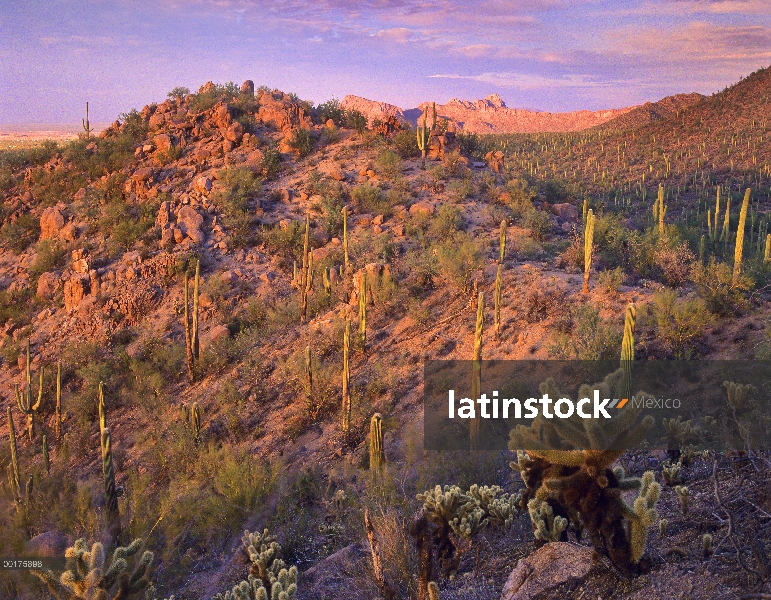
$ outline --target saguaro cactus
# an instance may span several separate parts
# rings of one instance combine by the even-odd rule
[[[751,194],[750,188],[747,188],[745,193],[740,212],[735,249],[733,275],[733,283],[736,284],[738,282],[741,270],[742,257],[743,253],[744,233],[748,208]]]
[[[7,407],[7,415],[9,427],[10,446],[11,456],[11,462],[8,466],[8,475],[9,483],[16,501],[20,502],[22,498],[21,482],[18,461],[17,446],[11,406]]]
[[[587,215],[584,239],[584,261],[585,265],[584,274],[584,281],[583,292],[588,294],[588,285],[590,274],[592,260],[593,242],[595,219],[592,209],[588,209]]]
[[[199,358],[198,317],[199,281],[200,279],[200,260],[196,260],[193,297],[192,320],[189,307],[189,283],[187,275],[185,273],[184,290],[184,320],[186,351],[188,367],[188,373],[191,383],[194,382],[195,370],[195,365]]]
[[[306,212],[306,222],[303,251],[302,270],[299,285],[301,297],[300,319],[301,323],[305,322],[307,314],[307,297],[312,285],[311,279],[312,261],[312,255],[309,251],[310,231],[310,212]]]
[[[60,360],[57,364],[56,398],[55,419],[55,430],[56,440],[60,439],[60,431],[62,420],[61,393],[61,363]]]
[[[385,465],[385,458],[383,440],[382,423],[383,419],[379,413],[375,413],[372,417],[370,423],[370,434],[369,455],[370,471],[372,472],[373,480],[378,481],[381,475]]]
[[[416,132],[417,142],[418,148],[421,152],[422,162],[422,168],[425,169],[426,152],[430,135],[430,131],[427,126],[427,116],[424,111],[423,119],[423,123],[422,127],[417,127]]]
[[[350,321],[346,319],[343,344],[343,360],[342,383],[342,429],[345,436],[348,436],[350,427],[351,416],[352,410],[350,392],[349,388],[350,384],[350,368],[349,364],[350,342]]]
[[[500,225],[499,248],[499,257],[496,277],[494,301],[495,301],[495,332],[496,338],[500,338],[501,326],[501,317],[500,313],[502,297],[502,273],[506,250],[506,221],[504,218]]]
[[[731,198],[729,194],[727,199],[725,212],[723,224],[721,231],[719,240],[728,243],[730,236],[730,202]]]
[[[359,336],[361,345],[363,350],[366,350],[366,314],[367,292],[367,283],[366,270],[363,270],[361,278],[361,285],[358,296],[359,322]]]
[[[194,437],[194,441],[197,443],[200,435],[201,425],[201,418],[202,412],[200,407],[197,402],[194,402],[191,407],[190,416],[190,422]]]
[[[89,117],[89,104],[90,103],[86,102],[86,114],[85,119],[82,119],[82,123],[86,136],[86,138],[90,138],[90,135],[92,130],[90,126]]]
[[[106,422],[106,410],[105,399],[103,389],[103,382],[100,381],[98,388],[98,414],[99,418],[100,432],[102,431],[107,427]]]
[[[664,237],[664,220],[667,209],[664,198],[664,189],[663,184],[659,184],[657,201],[658,205],[658,209],[659,235]]]
[[[636,319],[636,308],[634,303],[629,303],[626,309],[624,329],[621,353],[621,366],[624,370],[624,379],[622,385],[622,389],[626,399],[631,397],[632,372],[632,366],[631,361],[634,360],[634,352],[635,340],[634,331]]]
[[[50,460],[46,434],[42,435],[42,449],[44,469],[45,469],[47,474],[50,474]]]
[[[344,262],[344,267],[346,275],[349,271],[349,264],[348,241],[347,218],[348,211],[347,206],[343,206],[341,210],[343,217],[343,240]]]
[[[764,256],[764,262],[769,262],[771,259],[771,234],[767,234],[765,243]]]
[[[30,342],[28,338],[26,348],[25,391],[22,393],[18,385],[15,388],[17,405],[21,412],[27,416],[27,430],[28,438],[31,442],[34,437],[34,416],[40,407],[42,400],[44,371],[42,367],[40,371],[37,401],[33,404],[32,395],[32,380],[31,371]]]
[[[481,291],[478,295],[476,321],[474,343],[472,361],[472,372],[471,393],[474,401],[480,397],[481,391],[481,369],[484,317],[484,293]],[[475,418],[471,420],[470,429],[470,441],[472,452],[478,448],[480,424],[480,419]]]
[[[307,384],[306,403],[309,412],[312,412],[313,408],[313,381],[312,358],[311,346],[306,346],[305,351],[305,371]]]
[[[101,433],[101,447],[103,463],[103,472],[107,518],[109,526],[110,535],[113,541],[117,541],[121,532],[121,528],[118,504],[118,496],[115,481],[112,457],[112,449],[111,434],[109,428],[104,428]]]

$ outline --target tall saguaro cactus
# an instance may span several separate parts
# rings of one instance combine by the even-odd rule
[[[499,248],[499,257],[496,277],[494,298],[495,306],[495,332],[496,338],[500,338],[501,328],[501,317],[502,287],[502,273],[506,250],[506,221],[504,218],[500,225]]]
[[[480,397],[481,391],[481,367],[483,338],[484,318],[484,293],[480,292],[478,296],[474,343],[472,361],[472,370],[471,393],[474,401]],[[480,424],[480,419],[475,418],[471,420],[470,429],[470,443],[472,451],[478,449]]]
[[[104,430],[107,426],[106,419],[106,407],[103,386],[103,382],[100,381],[98,388],[98,413],[100,429],[100,432]]]
[[[765,242],[764,257],[764,262],[768,262],[771,261],[771,234],[767,234]]]
[[[426,112],[424,112],[423,119],[423,125],[416,128],[416,133],[418,149],[421,151],[422,163],[422,168],[425,169],[426,153],[430,136],[430,131],[427,126],[427,117]]]
[[[624,370],[624,375],[623,388],[626,398],[631,397],[631,390],[632,362],[634,358],[635,337],[634,333],[636,318],[636,308],[634,304],[630,302],[627,306],[626,310],[621,352],[621,366]]]
[[[312,255],[309,251],[310,233],[310,212],[306,212],[306,222],[303,251],[301,280],[300,278],[299,286],[301,295],[300,319],[301,323],[305,322],[307,314],[307,297],[312,285],[311,278],[312,264]]]
[[[101,445],[103,473],[105,493],[106,510],[110,535],[113,541],[117,542],[121,532],[121,526],[118,505],[118,496],[116,487],[112,455],[112,443],[110,429],[106,428],[101,431]]]
[[[385,466],[385,460],[382,425],[383,418],[379,413],[375,413],[372,417],[370,423],[369,463],[374,482],[378,482]]]
[[[31,442],[34,437],[34,417],[40,406],[42,401],[44,369],[41,367],[39,378],[39,382],[37,400],[33,404],[32,387],[31,365],[30,350],[30,342],[28,338],[26,346],[25,390],[22,392],[17,384],[15,389],[17,405],[21,412],[27,416],[27,430],[28,438]]]
[[[350,345],[350,321],[346,319],[343,344],[343,360],[342,383],[342,428],[345,438],[349,435],[351,416],[352,410],[350,392],[350,367],[349,363]]]
[[[85,119],[82,119],[82,123],[86,136],[86,138],[90,138],[90,135],[92,130],[90,126],[89,117],[89,104],[90,103],[86,102],[86,114]]]
[[[595,217],[592,209],[589,209],[587,213],[584,241],[584,279],[583,292],[588,294],[588,285],[590,274],[592,260],[594,228],[595,222]]]
[[[345,273],[347,277],[349,269],[348,237],[347,220],[348,210],[347,206],[343,206],[341,210],[343,217],[343,240],[344,262]]]
[[[740,212],[735,249],[733,275],[732,279],[734,284],[738,282],[741,270],[742,257],[743,253],[744,233],[748,208],[750,200],[751,191],[748,187],[745,192]]]
[[[10,486],[16,501],[20,502],[22,498],[21,483],[18,461],[17,447],[15,431],[11,407],[7,407],[7,415],[9,427],[11,462],[8,466],[8,477]]]
[[[367,283],[366,270],[363,270],[361,278],[361,285],[358,296],[359,320],[359,336],[361,345],[363,350],[366,350],[366,315],[367,293]]]
[[[197,260],[195,272],[193,298],[192,318],[191,319],[189,304],[189,281],[186,272],[184,280],[184,319],[185,339],[189,378],[191,383],[194,382],[195,372],[195,365],[199,358],[198,317],[199,285],[200,275],[200,260]]]
[[[55,431],[56,439],[60,440],[62,418],[61,395],[61,360],[57,364],[56,396],[55,419]]]
[[[667,210],[664,197],[664,189],[663,184],[659,184],[658,191],[657,201],[658,207],[657,211],[658,218],[659,236],[662,237],[664,236],[664,221]]]

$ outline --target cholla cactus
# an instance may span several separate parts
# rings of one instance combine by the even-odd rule
[[[248,581],[243,581],[238,584],[230,591],[214,596],[212,600],[295,600],[297,592],[298,573],[297,568],[293,566],[287,569],[284,561],[279,558],[281,547],[266,528],[262,533],[245,531],[242,539],[244,548],[252,564],[249,572]]]
[[[713,538],[711,534],[707,533],[702,536],[702,555],[704,558],[708,558],[714,554]]]
[[[148,597],[141,592],[154,591],[148,578],[150,566],[154,557],[152,552],[146,550],[130,568],[128,560],[136,555],[142,546],[142,542],[139,538],[128,546],[116,548],[108,566],[104,549],[101,543],[94,543],[89,552],[85,539],[80,539],[64,554],[68,561],[68,569],[58,578],[51,570],[33,572],[45,582],[55,597],[61,598],[63,593],[67,593],[69,598],[92,600],[122,599]]]
[[[535,537],[537,539],[549,542],[561,541],[564,532],[568,525],[568,519],[558,515],[554,516],[552,506],[547,502],[537,498],[532,498],[528,503],[528,509],[531,520],[533,524]]]
[[[433,582],[429,582],[427,590],[428,590],[428,600],[440,600],[439,589],[437,583]]]
[[[654,475],[652,471],[648,471],[643,474],[641,491],[633,506],[633,513],[627,513],[629,520],[629,533],[631,552],[631,559],[633,563],[638,563],[644,552],[648,534],[648,529],[659,518],[655,507],[660,496],[660,485],[654,481]]]
[[[750,408],[749,395],[755,389],[754,386],[747,384],[739,384],[734,382],[724,381],[723,386],[726,387],[728,398],[728,402],[733,409],[738,412],[742,412]]]
[[[673,463],[668,461],[664,463],[662,470],[662,476],[667,485],[671,486],[677,484],[682,483],[683,480],[682,475],[682,462]]]
[[[680,502],[681,508],[683,515],[687,514],[690,503],[690,494],[689,489],[685,486],[676,486],[675,491],[677,495]]]

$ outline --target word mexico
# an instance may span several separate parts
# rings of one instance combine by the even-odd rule
[[[635,360],[621,366],[618,361],[460,360],[433,360],[424,362],[424,449],[437,451],[572,450],[627,451],[641,449],[667,451],[682,446],[715,451],[771,449],[771,361],[661,361]]]
[[[628,398],[617,399],[600,398],[600,391],[595,389],[592,398],[586,397],[574,402],[568,398],[561,398],[554,400],[546,393],[539,399],[532,397],[522,402],[516,398],[499,399],[499,393],[496,389],[489,398],[484,392],[476,401],[464,397],[458,400],[457,417],[464,419],[477,419],[476,403],[479,405],[479,417],[485,419],[510,419],[510,409],[513,404],[513,418],[523,419],[523,405],[525,410],[524,419],[535,419],[539,414],[539,403],[541,407],[540,414],[545,418],[550,419],[555,417],[565,419],[571,418],[575,414],[584,419],[612,418],[607,409],[621,409],[628,403]],[[653,403],[665,403],[671,399],[638,398],[632,397],[633,405],[651,407]],[[448,394],[449,419],[456,418],[455,389],[449,389]],[[679,407],[680,399],[674,399]]]

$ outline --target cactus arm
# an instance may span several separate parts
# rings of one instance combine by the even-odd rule
[[[745,193],[740,212],[735,249],[733,275],[733,281],[734,285],[738,282],[741,271],[741,267],[742,259],[747,212],[751,193],[750,188],[747,188]]]

